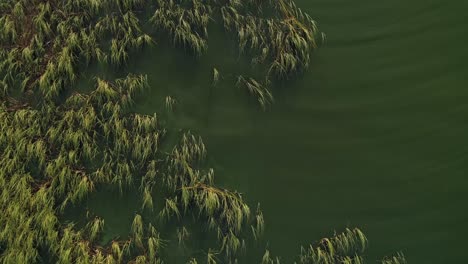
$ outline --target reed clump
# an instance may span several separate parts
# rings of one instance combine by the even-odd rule
[[[268,76],[273,76],[280,78],[289,78],[294,74],[306,70],[310,64],[311,56],[311,52],[317,48],[321,34],[318,29],[315,22],[310,16],[295,5],[294,1],[290,0],[280,0],[278,1],[246,1],[247,4],[241,4],[235,1],[221,8],[222,17],[225,29],[229,32],[234,33],[237,37],[241,53],[249,51],[255,55],[252,61],[254,64],[261,63],[269,63],[269,72]],[[272,17],[264,18],[261,14],[262,6],[268,3],[275,13]],[[256,5],[258,12],[253,14],[249,11],[252,5]]]
[[[265,110],[268,106],[274,102],[274,100],[273,96],[267,87],[267,84],[263,84],[259,82],[253,78],[246,78],[241,75],[242,76],[239,76],[237,81],[236,86],[240,88],[245,88],[249,93],[250,94],[255,97],[262,109]]]
[[[160,251],[164,243],[151,222],[145,224],[142,214],[136,214],[131,228],[133,233],[127,239],[116,241],[105,247],[99,246],[99,239],[104,229],[105,220],[97,216],[92,219],[81,229],[69,224],[63,224],[59,219],[64,209],[70,205],[78,205],[90,195],[104,185],[112,185],[124,192],[131,186],[139,183],[142,208],[154,210],[153,189],[166,190],[165,206],[159,212],[160,218],[169,221],[191,215],[197,216],[207,227],[218,235],[220,246],[216,252],[224,252],[226,259],[233,258],[245,244],[242,231],[251,221],[251,211],[239,193],[219,188],[214,185],[214,170],[203,168],[207,150],[201,138],[189,132],[182,133],[179,142],[170,153],[161,152],[160,145],[166,133],[158,122],[158,117],[129,113],[134,96],[148,86],[146,76],[130,74],[113,82],[97,78],[94,90],[88,94],[73,93],[62,105],[46,104],[37,109],[30,107],[13,110],[3,104],[0,108],[0,209],[5,213],[0,216],[0,226],[5,227],[0,234],[0,244],[7,246],[0,258],[0,262],[34,263],[40,259],[38,248],[45,248],[62,263],[120,263],[129,261],[151,263],[160,263]],[[178,233],[181,242],[188,238],[189,232],[185,227]]]
[[[361,264],[365,263],[365,259],[362,255],[365,251],[367,247],[367,238],[360,229],[356,228],[352,229],[347,229],[343,232],[328,238],[323,238],[315,245],[309,245],[307,248],[303,247],[299,256],[295,263],[302,264]],[[403,254],[399,253],[392,257],[386,257],[379,263],[388,264],[407,263]],[[271,256],[270,252],[266,250],[261,262],[263,264],[281,264],[280,258]]]
[[[3,103],[0,108],[0,198],[0,207],[4,213],[0,217],[0,224],[3,228],[0,233],[0,244],[6,245],[5,250],[0,256],[0,262],[13,263],[35,263],[39,258],[38,248],[46,248],[63,263],[122,263],[126,258],[129,262],[135,254],[146,252],[148,246],[142,241],[147,238],[135,220],[134,238],[114,243],[108,248],[100,248],[98,241],[104,227],[104,219],[96,217],[81,230],[73,226],[60,223],[59,218],[63,209],[70,204],[78,204],[103,184],[113,184],[122,189],[132,183],[136,175],[157,157],[160,131],[156,116],[128,115],[125,111],[132,105],[134,95],[148,85],[145,76],[131,74],[114,82],[97,79],[95,90],[88,95],[74,94],[68,98],[64,104],[57,106],[46,104],[39,109],[27,108],[12,110]],[[101,163],[94,160],[97,156],[104,157]],[[153,259],[157,259],[156,255],[153,251]],[[154,229],[151,236],[156,236]],[[94,162],[94,166],[87,165]],[[152,244],[154,252],[154,238]]]
[[[156,6],[156,10],[150,20],[158,31],[167,34],[175,45],[183,48],[198,56],[203,55],[208,48],[208,27],[210,22],[222,24],[227,34],[235,37],[240,53],[251,56],[253,66],[263,65],[266,70],[265,76],[266,82],[262,85],[254,80],[247,80],[250,93],[257,98],[262,108],[272,101],[271,93],[266,94],[266,88],[260,88],[268,85],[272,79],[289,79],[298,74],[305,71],[310,65],[312,52],[324,41],[324,34],[319,31],[315,22],[309,15],[298,8],[293,0],[265,1],[235,1],[213,0],[208,1],[194,0],[187,1],[179,0],[164,1],[158,0]],[[214,68],[213,77],[213,85],[219,81],[219,72]],[[268,9],[274,12],[266,16],[262,11]]]
[[[169,35],[170,38],[174,44],[188,50],[197,56],[200,56],[205,53],[208,47],[208,25],[212,11],[212,6],[208,5],[203,1],[198,0],[182,1],[174,1],[156,0],[156,9],[150,21],[159,31],[164,32]]]
[[[318,247],[310,246],[307,248],[302,248],[300,258],[300,263],[363,263],[363,257],[359,255],[366,250],[367,244],[367,239],[359,229],[346,229],[343,233],[337,234],[330,238],[325,238],[320,241]]]
[[[234,1],[212,0],[208,1],[194,0],[187,1],[179,0],[166,1],[158,0],[155,12],[150,20],[157,29],[170,35],[176,45],[180,45],[192,51],[197,55],[201,55],[207,49],[208,35],[208,27],[210,20],[217,22],[215,18],[219,17],[227,33],[236,35],[241,54],[250,51],[255,55],[252,61],[256,63],[264,63],[268,61],[271,73],[281,78],[286,78],[297,72],[301,72],[309,66],[311,52],[317,48],[322,36],[318,29],[314,20],[306,13],[296,6],[295,2],[291,0],[267,1]],[[267,17],[261,11],[267,7],[273,10],[274,14]]]
[[[311,54],[319,45],[321,35],[314,20],[295,5],[293,0],[268,1],[180,0],[157,0],[154,4],[143,0],[107,1],[75,0],[31,1],[21,0],[16,2],[8,1],[0,7],[0,74],[4,76],[0,82],[0,96],[7,97],[14,88],[31,95],[39,92],[46,100],[56,100],[68,86],[74,85],[79,76],[78,68],[94,62],[113,65],[117,67],[126,66],[133,52],[154,44],[154,38],[168,36],[176,46],[188,50],[197,56],[203,55],[208,50],[208,29],[210,22],[223,24],[226,33],[236,38],[240,53],[252,56],[252,65],[263,65],[266,69],[264,86],[268,86],[272,77],[276,79],[287,79],[307,69],[310,64]],[[144,16],[139,15],[145,9],[155,10],[149,21],[156,29],[155,33],[147,33],[142,28]],[[215,69],[213,75],[213,85],[219,81],[219,72]],[[263,8],[270,8],[274,14],[267,16],[263,14]],[[251,93],[258,97],[258,93]]]
[[[114,1],[74,0],[32,1],[20,0],[18,1],[7,1],[0,6],[0,49],[0,74],[5,77],[1,80],[2,95],[7,96],[12,89],[19,88],[24,92],[38,90],[45,99],[52,100],[57,98],[66,87],[72,85],[77,79],[79,75],[77,69],[80,64],[87,64],[93,61],[104,63],[109,62],[117,66],[125,64],[128,60],[131,51],[153,43],[152,38],[141,30],[140,23],[135,13],[144,5],[146,1],[138,0]]]
[[[405,256],[400,252],[395,255],[390,257],[386,257],[382,260],[382,264],[407,264],[407,262]]]

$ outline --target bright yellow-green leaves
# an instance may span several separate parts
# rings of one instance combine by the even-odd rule
[[[208,25],[212,11],[212,7],[199,0],[193,0],[187,1],[189,8],[183,7],[180,1],[175,1],[157,0],[157,8],[150,20],[157,29],[164,32],[169,35],[175,45],[186,49],[190,51],[195,55],[200,56],[205,53],[208,47]]]
[[[163,241],[151,223],[147,229],[142,214],[135,214],[132,226],[132,234],[127,240],[115,241],[107,248],[98,247],[99,239],[104,229],[104,220],[98,216],[91,218],[83,230],[61,223],[58,219],[62,211],[70,204],[78,205],[90,195],[104,185],[112,185],[124,192],[131,186],[139,185],[142,209],[152,211],[155,207],[153,195],[155,188],[167,194],[163,208],[158,212],[162,219],[169,221],[180,219],[189,214],[196,216],[218,235],[220,246],[219,250],[228,258],[234,257],[237,252],[244,247],[241,231],[249,224],[250,209],[238,193],[218,188],[214,185],[214,173],[212,169],[201,170],[207,151],[200,137],[188,132],[182,134],[179,142],[170,153],[161,152],[159,144],[165,133],[160,127],[156,115],[150,116],[126,113],[136,94],[147,87],[147,80],[145,76],[129,74],[126,78],[111,81],[96,79],[95,90],[86,95],[74,93],[60,106],[46,105],[39,109],[32,108],[13,110],[5,106],[0,107],[0,189],[1,195],[0,208],[5,214],[0,216],[0,225],[8,227],[1,233],[0,242],[8,247],[4,256],[0,256],[0,260],[35,262],[38,257],[37,248],[49,248],[52,256],[57,256],[61,263],[104,263],[121,263],[125,260],[144,261],[158,263]],[[189,230],[184,227],[178,232],[181,243],[189,237]],[[16,236],[26,236],[28,242],[25,247],[17,243]]]
[[[129,52],[153,44],[152,38],[141,30],[140,22],[135,13],[138,8],[142,8],[145,1],[138,0],[116,1],[111,0],[101,1],[92,0],[42,1],[31,1],[21,0],[14,4],[10,3],[0,6],[0,48],[5,51],[0,57],[0,72],[6,76],[2,81],[4,96],[10,93],[12,88],[20,87],[25,91],[39,89],[44,99],[49,100],[54,100],[79,77],[76,66],[81,62],[89,63],[94,60],[103,63],[111,63],[116,66],[123,66],[129,59]],[[111,35],[110,39],[104,37]]]
[[[87,261],[91,263],[122,263],[124,254],[131,258],[130,246],[126,241],[120,251],[115,250],[118,244],[113,244],[114,254],[109,254],[95,247],[104,226],[104,219],[96,217],[88,223],[83,232],[77,230],[71,226],[63,226],[58,220],[61,211],[70,203],[78,204],[100,185],[116,183],[122,189],[131,184],[138,175],[135,171],[152,167],[147,165],[158,156],[159,127],[155,116],[132,115],[127,117],[123,111],[116,109],[124,109],[131,104],[131,97],[147,86],[146,76],[130,75],[126,78],[110,82],[98,79],[95,90],[88,95],[74,94],[62,105],[58,107],[46,105],[39,109],[26,109],[12,110],[4,105],[0,106],[0,208],[4,213],[0,215],[1,236],[0,243],[6,246],[5,254],[0,255],[0,262],[13,263],[35,263],[38,257],[38,247],[48,248],[53,256],[59,256],[59,263],[79,263]],[[137,240],[144,250],[142,229],[138,229],[134,244]],[[142,152],[134,152],[132,142],[140,142]],[[104,152],[108,153],[102,162],[94,158]],[[100,133],[107,126],[111,128],[105,136]],[[94,163],[95,170],[84,165],[89,162]],[[106,146],[103,151],[99,146]]]
[[[273,96],[266,86],[265,84],[262,84],[252,78],[247,78],[247,79],[241,75],[238,78],[236,86],[240,88],[243,88],[247,90],[250,94],[256,98],[259,104],[262,108],[264,110],[274,101]]]

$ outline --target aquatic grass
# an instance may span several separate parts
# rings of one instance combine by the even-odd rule
[[[215,264],[217,263],[217,259],[216,255],[219,254],[219,253],[211,249],[209,249],[207,255],[207,264]]]
[[[116,261],[119,263],[121,263],[123,259],[123,255],[124,253],[118,241],[113,241],[111,245],[111,250],[112,254],[116,257]]]
[[[177,229],[177,237],[179,245],[183,245],[185,241],[189,239],[190,235],[190,234],[186,227],[184,226],[182,227]]]
[[[241,88],[245,87],[250,94],[256,98],[259,104],[263,110],[267,110],[266,109],[269,105],[273,103],[274,99],[271,93],[265,85],[258,82],[255,79],[251,78],[246,78],[241,75],[240,75],[237,80],[236,86],[240,88]]]
[[[137,214],[136,214],[132,223],[131,232],[132,230],[133,239],[134,239],[137,246],[142,247],[143,247],[143,241],[142,243],[144,231],[143,228],[143,221],[141,215]]]
[[[153,205],[153,200],[150,187],[146,186],[144,188],[143,194],[143,198],[142,209],[149,208],[147,209],[153,210],[154,206]]]
[[[266,250],[262,258],[261,263],[262,264],[280,264],[280,261],[278,257],[274,259],[271,257],[270,252],[269,250]]]
[[[302,248],[299,256],[294,263],[301,264],[360,264],[364,263],[364,257],[359,254],[363,254],[367,243],[367,239],[360,229],[354,228],[356,229],[347,229],[343,232],[335,235],[329,238],[324,238],[316,245],[311,245],[307,248]],[[273,258],[269,250],[266,250],[261,261],[262,264],[280,264],[281,262],[280,257]],[[400,253],[393,257],[385,258],[381,263],[407,263],[403,255]]]
[[[251,225],[252,232],[255,240],[257,241],[263,236],[265,227],[263,226],[265,225],[264,220],[263,214],[261,210],[260,209],[260,205],[258,205],[257,208],[255,216],[255,221],[254,225]]]
[[[74,189],[74,191],[70,196],[71,201],[72,203],[76,203],[86,197],[88,193],[92,192],[94,188],[94,184],[93,182],[89,180],[87,176],[82,177],[82,178]]]
[[[218,233],[218,238],[221,242],[221,246],[220,250],[224,252],[228,257],[235,255],[241,247],[242,242],[240,238],[240,234],[250,217],[250,208],[244,203],[240,194],[221,189],[201,183],[195,185],[181,188],[186,192],[189,202],[185,204],[190,205],[194,204],[199,211],[199,215],[205,215],[210,229]]]
[[[276,77],[282,79],[288,78],[296,73],[299,73],[307,69],[310,63],[310,53],[318,47],[317,41],[319,33],[315,21],[294,4],[292,0],[280,0],[271,2],[276,14],[271,18],[266,18],[245,13],[243,6],[234,4],[223,6],[221,10],[224,26],[227,31],[236,34],[239,45],[239,49],[241,53],[247,52],[247,49],[257,54],[252,61],[255,64],[270,62],[268,77]]]
[[[212,10],[210,6],[203,3],[197,0],[190,1],[190,8],[184,8],[179,1],[171,1],[157,0],[156,3],[157,7],[154,13],[150,19],[150,21],[158,30],[167,34],[174,44],[188,50],[197,56],[200,56],[205,53],[208,47],[207,41],[208,35],[208,24]]]
[[[190,259],[187,263],[188,264],[198,264],[198,261],[194,258]]]
[[[302,248],[300,257],[299,258],[300,263],[363,263],[363,258],[358,254],[362,254],[365,250],[367,246],[367,239],[360,229],[354,228],[356,229],[347,229],[343,232],[339,234],[336,234],[332,237],[322,239],[317,247],[311,245],[307,248]]]
[[[157,0],[156,9],[150,21],[157,31],[166,34],[176,47],[183,48],[198,57],[204,54],[208,48],[208,27],[210,23],[222,23],[227,34],[235,36],[240,54],[252,56],[252,64],[266,69],[265,77],[267,84],[272,79],[289,79],[307,70],[310,64],[312,52],[325,40],[325,35],[318,30],[316,23],[309,15],[298,8],[293,0],[265,1],[202,1],[198,0],[182,1],[171,1]],[[219,71],[214,67],[213,72],[213,86],[219,81]],[[267,6],[274,13],[268,16],[263,15],[263,10]],[[250,80],[252,90],[259,90],[254,88],[260,86]],[[250,92],[257,98],[261,97],[258,92]],[[266,104],[268,100],[263,100],[261,104]],[[267,99],[268,95],[262,97]]]
[[[176,105],[176,100],[174,98],[170,96],[166,96],[165,99],[165,106],[168,111],[172,111],[173,110],[175,103]]]
[[[179,219],[180,218],[180,214],[177,203],[177,198],[173,199],[166,199],[164,208],[161,210],[159,215],[162,220],[168,221],[172,218],[171,217],[175,216]]]
[[[212,85],[215,86],[217,85],[220,79],[220,75],[219,71],[215,68],[213,68],[213,78]]]
[[[156,150],[159,139],[156,117],[134,115],[126,117],[122,111],[115,111],[117,105],[125,106],[126,102],[121,97],[138,92],[145,82],[141,76],[130,77],[110,82],[97,79],[96,90],[88,95],[73,94],[64,104],[57,108],[46,106],[41,109],[23,109],[10,111],[2,105],[0,109],[0,148],[3,157],[15,157],[14,159],[4,158],[0,160],[2,166],[0,181],[4,190],[1,194],[3,199],[0,205],[14,219],[24,219],[29,227],[37,221],[40,228],[30,236],[30,246],[20,248],[12,239],[6,242],[12,253],[8,253],[5,259],[22,261],[29,257],[28,262],[35,262],[36,254],[24,255],[26,251],[36,251],[36,247],[43,246],[52,248],[52,254],[60,255],[63,263],[68,263],[78,259],[91,261],[97,263],[122,259],[123,255],[129,255],[130,244],[125,243],[119,253],[114,256],[96,248],[91,241],[96,240],[103,227],[104,220],[99,218],[89,222],[84,232],[78,231],[68,228],[65,233],[61,233],[62,228],[57,218],[57,213],[65,208],[69,203],[77,204],[95,189],[94,182],[110,184],[116,179],[120,179],[125,184],[132,184],[134,166],[146,168],[145,156],[135,156],[138,163],[122,158],[120,154],[125,153],[130,159],[132,155],[132,148],[130,144],[122,145],[113,143],[121,141],[121,137],[125,135],[143,142],[151,142],[146,146]],[[102,163],[93,172],[83,168],[86,160],[96,156],[102,143],[111,147],[112,151],[107,152]],[[44,173],[44,177],[34,178],[30,175],[19,175],[14,171],[27,171],[36,166]],[[38,213],[32,213],[27,201],[23,212],[11,200],[31,201]],[[144,234],[136,230],[134,243],[141,248]],[[107,135],[98,135],[94,132],[117,124],[117,129],[108,130]],[[157,152],[145,150],[147,157],[154,160]],[[9,226],[15,225],[6,218],[0,218],[1,222]],[[4,243],[6,235],[2,235],[0,243]],[[16,175],[18,176],[10,178],[4,175]],[[115,252],[117,244],[112,244]]]
[[[382,261],[381,263],[384,264],[407,264],[407,263],[406,259],[403,253],[400,252],[395,255],[390,257],[385,257]]]
[[[66,87],[74,83],[78,77],[77,65],[82,62],[88,64],[93,61],[104,63],[110,62],[118,67],[123,65],[128,61],[130,52],[155,43],[151,37],[140,29],[140,23],[134,11],[143,6],[143,0],[133,4],[123,4],[119,1],[61,1],[55,0],[46,2],[34,1],[32,4],[25,0],[21,0],[14,4],[4,6],[0,18],[0,25],[3,29],[0,33],[0,47],[5,50],[4,56],[0,56],[0,72],[6,73],[5,94],[12,87],[16,87],[20,83],[21,90],[25,92],[39,88],[45,99],[56,100]],[[108,40],[109,49],[106,48],[108,34],[114,36]],[[107,12],[112,15],[100,15]],[[97,39],[104,39],[104,43]]]
[[[90,230],[89,231],[89,240],[91,241],[95,241],[98,237],[99,234],[102,233],[102,232],[104,228],[104,219],[102,219],[98,217],[97,217],[89,223],[86,229]]]
[[[147,244],[148,251],[148,255],[150,259],[156,259],[158,254],[159,251],[160,253],[161,245],[161,241],[159,237],[150,236],[148,239]]]

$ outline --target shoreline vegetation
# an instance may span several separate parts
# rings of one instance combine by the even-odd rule
[[[255,97],[264,110],[274,101],[268,87],[271,82],[292,78],[309,68],[311,54],[324,38],[311,18],[296,7],[292,0],[269,1],[265,0],[155,0],[87,0],[17,1],[7,0],[0,3],[0,211],[0,263],[163,263],[164,239],[158,229],[165,222],[173,222],[191,216],[217,237],[217,247],[208,250],[204,257],[189,258],[186,263],[236,263],[251,241],[260,240],[265,228],[261,209],[251,210],[240,193],[216,187],[213,169],[206,168],[207,151],[201,138],[188,131],[180,132],[178,144],[172,145],[158,115],[144,115],[132,112],[136,95],[149,88],[147,77],[136,72],[115,80],[95,79],[94,89],[88,93],[76,93],[73,88],[80,76],[80,70],[90,64],[109,65],[118,69],[124,69],[132,54],[143,48],[156,46],[156,40],[169,39],[175,46],[194,56],[202,56],[208,48],[208,28],[210,23],[221,23],[228,35],[235,36],[241,54],[252,56],[252,65],[262,65],[264,72],[263,80],[241,76],[233,83]],[[101,245],[100,240],[105,228],[105,219],[98,216],[89,217],[84,228],[62,220],[66,208],[79,205],[93,192],[97,192],[104,186],[113,186],[123,193],[136,186],[142,209],[134,215],[129,236]],[[338,233],[301,250],[296,263],[363,263],[363,254],[367,246],[367,239],[359,229],[347,229],[342,233]],[[266,251],[259,263],[279,263],[280,259]],[[188,239],[190,230],[180,225],[177,234],[179,242]],[[385,259],[381,263],[406,263],[402,254]],[[164,100],[169,111],[177,100],[169,97]],[[218,70],[213,69],[213,86],[221,79]],[[148,24],[155,32],[143,31]],[[164,197],[160,205],[156,196]]]

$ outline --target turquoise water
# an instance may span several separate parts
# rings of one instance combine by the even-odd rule
[[[218,183],[227,188],[239,190],[254,208],[259,202],[265,214],[266,228],[265,239],[271,252],[282,257],[287,264],[299,253],[301,245],[307,245],[346,227],[360,227],[368,236],[370,243],[368,254],[371,261],[402,250],[410,263],[465,263],[467,227],[468,147],[466,140],[468,128],[468,58],[466,16],[468,2],[461,0],[446,1],[440,0],[391,1],[297,0],[298,5],[318,21],[321,30],[327,34],[327,44],[315,53],[311,67],[303,76],[274,88],[275,104],[264,113],[245,92],[234,87],[236,73],[254,73],[243,59],[238,57],[233,44],[215,30],[211,35],[208,55],[197,60],[170,48],[164,39],[156,39],[158,48],[146,51],[130,63],[130,72],[147,72],[152,88],[139,98],[137,111],[144,113],[160,112],[171,128],[190,129],[203,137],[209,152],[209,162],[216,170]],[[177,100],[174,113],[165,113],[163,106],[164,98],[169,95]],[[210,85],[213,66],[219,70],[223,78],[217,87]],[[125,214],[116,212],[108,214],[110,218]],[[117,229],[124,228],[116,223],[110,225]]]

